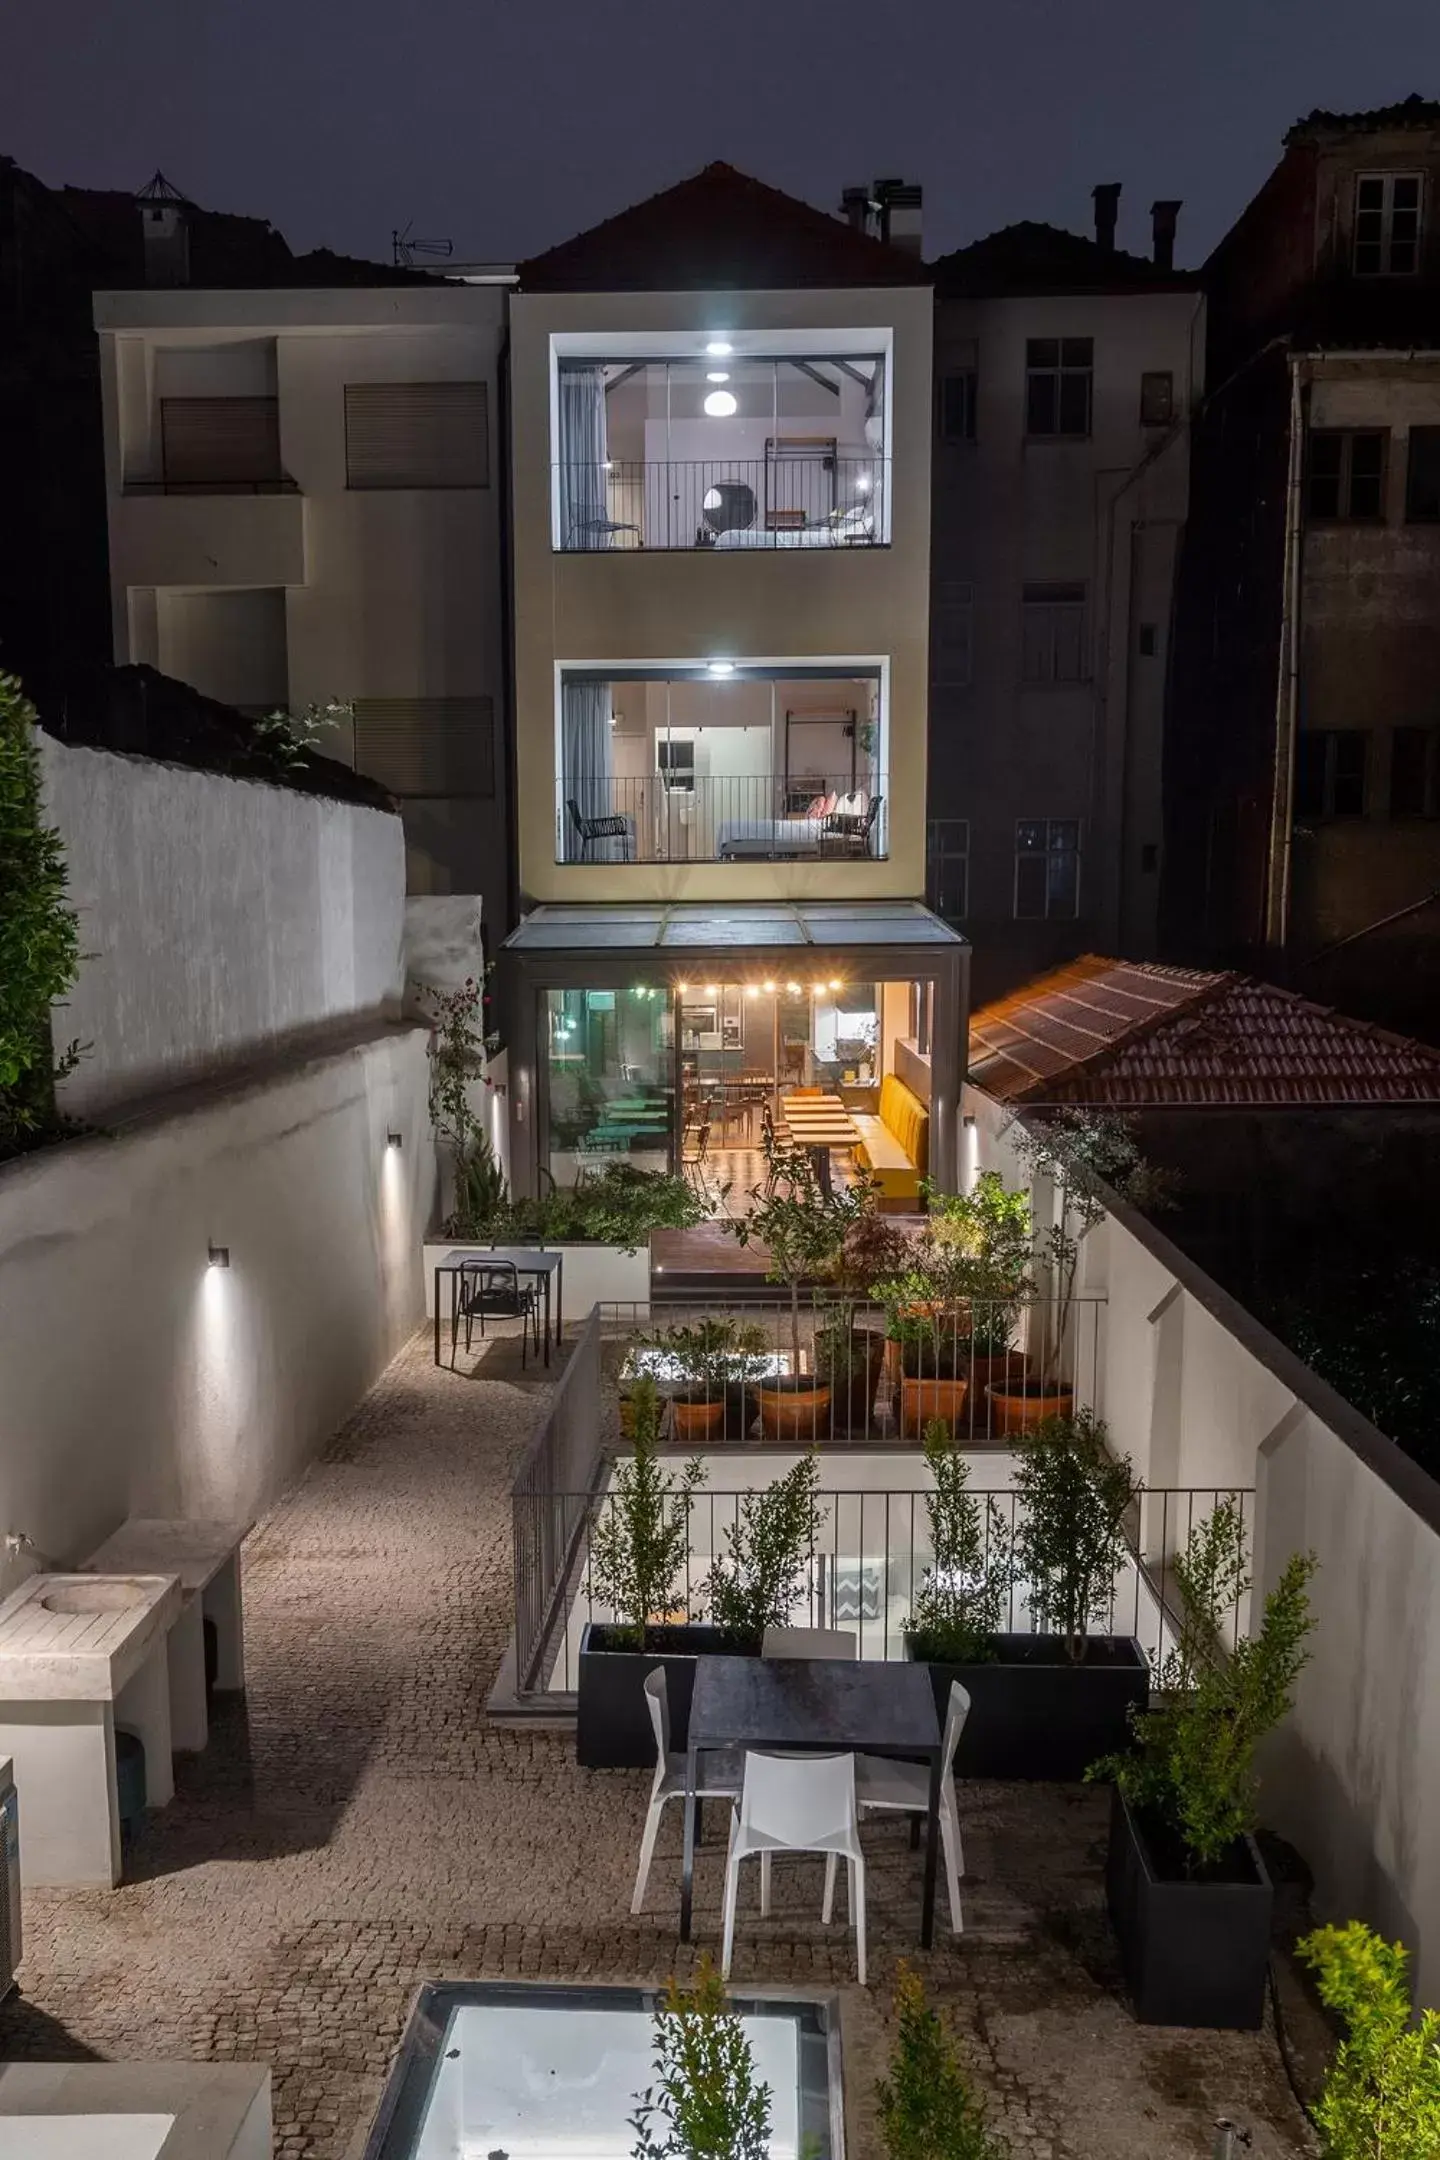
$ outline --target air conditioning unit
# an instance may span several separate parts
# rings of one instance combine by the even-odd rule
[[[0,2001],[16,1986],[16,1973],[22,1953],[21,1889],[18,1820],[18,1798],[10,1759],[2,1759],[0,1763]]]

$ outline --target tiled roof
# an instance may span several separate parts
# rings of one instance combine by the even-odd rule
[[[1378,108],[1347,113],[1340,113],[1318,108],[1294,124],[1283,137],[1286,145],[1301,142],[1318,142],[1324,138],[1359,133],[1374,133],[1411,129],[1440,130],[1440,104],[1414,93],[1404,100]]]
[[[1198,283],[1197,274],[1163,269],[1150,260],[1118,249],[1102,249],[1095,240],[1046,223],[1024,221],[999,230],[936,261],[932,268],[940,297],[1086,292],[1190,289]]]
[[[1440,1101],[1440,1051],[1342,1015],[1256,978],[1085,956],[972,1015],[969,1077],[994,1098],[1016,1104],[1086,1103],[1120,1109],[1193,1106],[1290,1106]]]
[[[842,220],[771,187],[725,163],[713,163],[674,186],[565,241],[518,266],[521,291],[743,290],[930,283],[930,275],[918,257],[857,231]]]

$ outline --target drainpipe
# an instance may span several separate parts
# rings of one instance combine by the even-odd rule
[[[1282,949],[1289,939],[1294,817],[1294,797],[1300,673],[1300,613],[1303,540],[1301,515],[1305,403],[1301,355],[1290,355],[1291,386],[1289,455],[1286,490],[1282,606],[1272,786],[1272,807],[1266,869],[1264,943]]]

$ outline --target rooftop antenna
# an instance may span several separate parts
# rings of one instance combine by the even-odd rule
[[[453,242],[449,239],[429,239],[413,237],[413,220],[402,230],[392,230],[392,255],[394,267],[414,268],[416,257],[447,259],[453,255]]]

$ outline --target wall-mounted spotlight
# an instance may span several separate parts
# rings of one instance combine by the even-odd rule
[[[230,1255],[228,1246],[217,1245],[212,1240],[208,1244],[208,1266],[212,1268],[230,1268]]]
[[[976,1115],[967,1113],[962,1116],[962,1125],[967,1128],[975,1128],[977,1123]]]
[[[392,1129],[387,1131],[387,1144],[389,1148],[399,1150],[402,1146],[402,1135],[400,1131]]]

